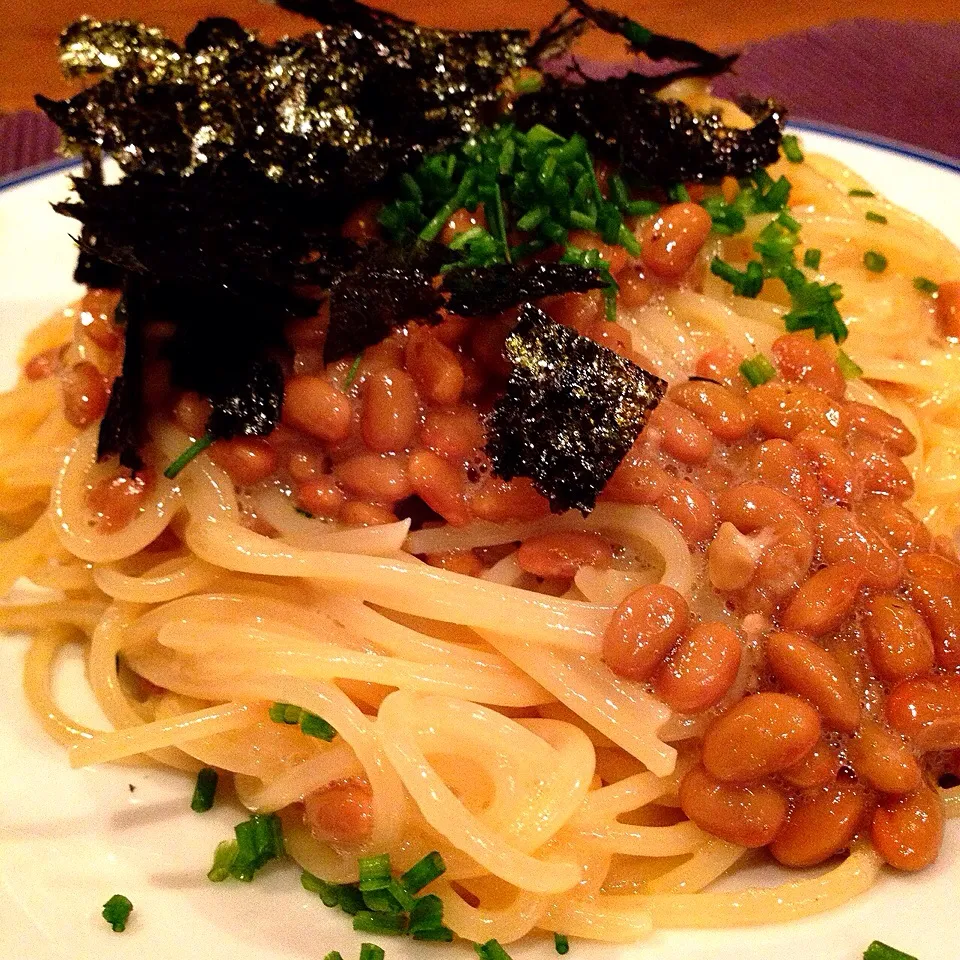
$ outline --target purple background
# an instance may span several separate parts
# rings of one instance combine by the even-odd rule
[[[772,96],[788,105],[791,117],[831,124],[878,135],[960,159],[960,21],[947,24],[904,23],[859,18],[789,34],[746,46],[733,74],[718,79],[714,86],[718,95],[729,96],[748,92],[759,97]],[[25,111],[0,117],[0,177],[54,158],[58,141],[57,130],[40,113]]]

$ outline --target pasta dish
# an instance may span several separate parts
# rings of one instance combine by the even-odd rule
[[[353,2],[291,1],[283,5],[317,21],[306,35],[266,44],[229,19],[203,20],[181,45],[143,24],[82,19],[64,31],[59,54],[66,74],[84,81],[68,101],[38,100],[85,165],[61,211],[77,237],[84,296],[29,335],[18,384],[0,398],[1,625],[32,636],[23,676],[31,706],[73,764],[161,764],[195,777],[194,810],[235,797],[248,816],[214,853],[211,881],[247,881],[281,855],[301,865],[304,887],[364,934],[472,941],[486,960],[532,931],[611,942],[636,942],[660,928],[772,924],[835,908],[871,887],[884,868],[917,872],[937,859],[946,819],[960,811],[960,252],[934,228],[879,196],[863,178],[783,132],[785,109],[775,102],[715,100],[708,82],[735,61],[577,0],[540,33],[435,31]],[[114,730],[91,730],[64,713],[52,697],[51,672],[63,646],[84,648],[89,684]],[[622,77],[590,77],[569,49],[586,28],[620,34],[636,61]],[[728,882],[759,857],[783,865],[778,886]]]

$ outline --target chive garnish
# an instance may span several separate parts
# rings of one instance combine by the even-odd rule
[[[837,365],[845,379],[855,379],[863,375],[863,369],[850,358],[843,350],[839,350],[836,359]]]
[[[674,202],[689,202],[691,198],[689,192],[683,183],[679,183],[670,187],[667,192],[669,199]]]
[[[125,895],[115,894],[103,905],[102,916],[111,926],[114,932],[123,932],[133,907],[132,903]]]
[[[196,457],[214,442],[214,438],[209,432],[195,441],[170,463],[164,471],[164,476],[171,481]]]
[[[191,809],[196,812],[206,812],[212,808],[218,782],[218,773],[214,768],[205,767],[198,772],[194,791],[191,802]]]
[[[299,725],[305,735],[324,740],[330,742],[337,734],[335,728],[322,718],[295,705],[279,702],[274,702],[269,709],[268,714],[272,721],[289,725]]]
[[[236,840],[227,840],[219,843],[215,851],[213,864],[207,875],[208,879],[213,882],[222,882],[230,875],[230,871],[237,855],[238,846]]]
[[[888,223],[887,217],[874,211],[867,211],[864,218],[869,221],[884,225]]]
[[[442,856],[436,850],[425,856],[400,876],[400,882],[409,893],[413,894],[417,893],[445,872],[446,866]]]
[[[918,276],[913,279],[913,285],[915,289],[922,293],[930,295],[936,294],[939,288],[938,284],[927,278],[922,276]]]
[[[864,254],[863,261],[865,267],[872,272],[880,273],[884,271],[888,264],[887,258],[881,253],[873,250],[869,250]]]
[[[324,960],[343,960],[342,954],[338,951],[332,951],[325,955]]]
[[[370,943],[361,943],[360,960],[384,960],[385,952],[382,948],[377,945]]]
[[[350,367],[345,378],[343,388],[345,391],[351,387],[357,376],[360,364],[362,360],[362,350],[355,358]]]
[[[918,959],[897,949],[889,946],[879,941],[873,941],[863,955],[864,960],[916,960]]]
[[[384,935],[400,935],[406,931],[407,923],[407,918],[405,914],[398,912],[360,910],[353,918],[353,931]]]
[[[805,251],[803,261],[805,266],[814,270],[819,270],[822,254],[822,250],[815,248],[810,248]]]
[[[804,161],[804,156],[800,147],[797,135],[787,134],[782,137],[781,145],[785,157],[792,163],[800,163]]]
[[[568,939],[564,934],[554,933],[554,943],[557,954],[562,955],[566,955],[569,951],[569,943]]]
[[[753,388],[762,385],[775,377],[777,371],[766,357],[759,353],[754,356],[745,360],[740,364],[739,371]]]
[[[511,960],[509,955],[496,939],[492,939],[483,944],[474,944],[474,949],[478,956],[479,960]]]
[[[358,862],[359,880],[359,890],[364,891],[370,891],[386,889],[391,881],[391,866],[389,854],[383,854],[359,858]]]
[[[873,198],[877,195],[873,191],[865,189],[856,188],[850,190],[848,195],[851,197]]]
[[[749,261],[743,271],[737,269],[727,262],[715,256],[710,265],[710,272],[731,284],[736,295],[751,298],[757,297],[763,288],[764,279],[761,265],[756,261]]]

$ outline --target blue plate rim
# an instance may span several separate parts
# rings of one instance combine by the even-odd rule
[[[960,161],[946,155],[875,134],[823,122],[798,119],[789,121],[788,127],[795,130],[825,134],[836,138],[870,146],[946,169],[960,174]],[[0,192],[49,175],[80,166],[81,162],[78,158],[63,158],[23,169],[0,179]]]

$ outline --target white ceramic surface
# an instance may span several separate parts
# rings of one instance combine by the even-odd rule
[[[202,817],[188,810],[192,783],[184,776],[134,766],[70,771],[62,750],[48,740],[27,709],[20,686],[24,643],[14,638],[0,644],[0,957],[34,960],[311,960],[337,948],[353,960],[364,937],[354,935],[346,918],[301,889],[293,866],[267,868],[252,884],[211,884],[205,877],[216,842],[231,835],[240,810],[222,804]],[[578,960],[858,960],[870,940],[880,939],[927,960],[960,960],[957,930],[960,901],[960,822],[953,822],[938,865],[918,876],[886,876],[872,891],[840,911],[783,926],[714,931],[661,931],[635,947],[591,945],[573,940],[570,955]],[[74,259],[71,223],[53,213],[47,204],[66,195],[67,177],[61,172],[0,189],[0,383],[13,382],[16,352],[27,329],[80,291],[69,279]],[[960,173],[942,165],[855,140],[803,130],[806,147],[831,154],[857,169],[888,197],[922,214],[960,243]],[[85,690],[81,659],[67,657],[58,680],[59,699],[96,724],[98,711]],[[474,957],[469,947],[432,946],[380,937],[389,960]],[[125,934],[114,934],[100,917],[101,904],[118,891],[130,897],[135,909]],[[541,937],[509,949],[515,960],[555,957],[552,941]],[[772,871],[759,871],[757,880],[770,882]]]

